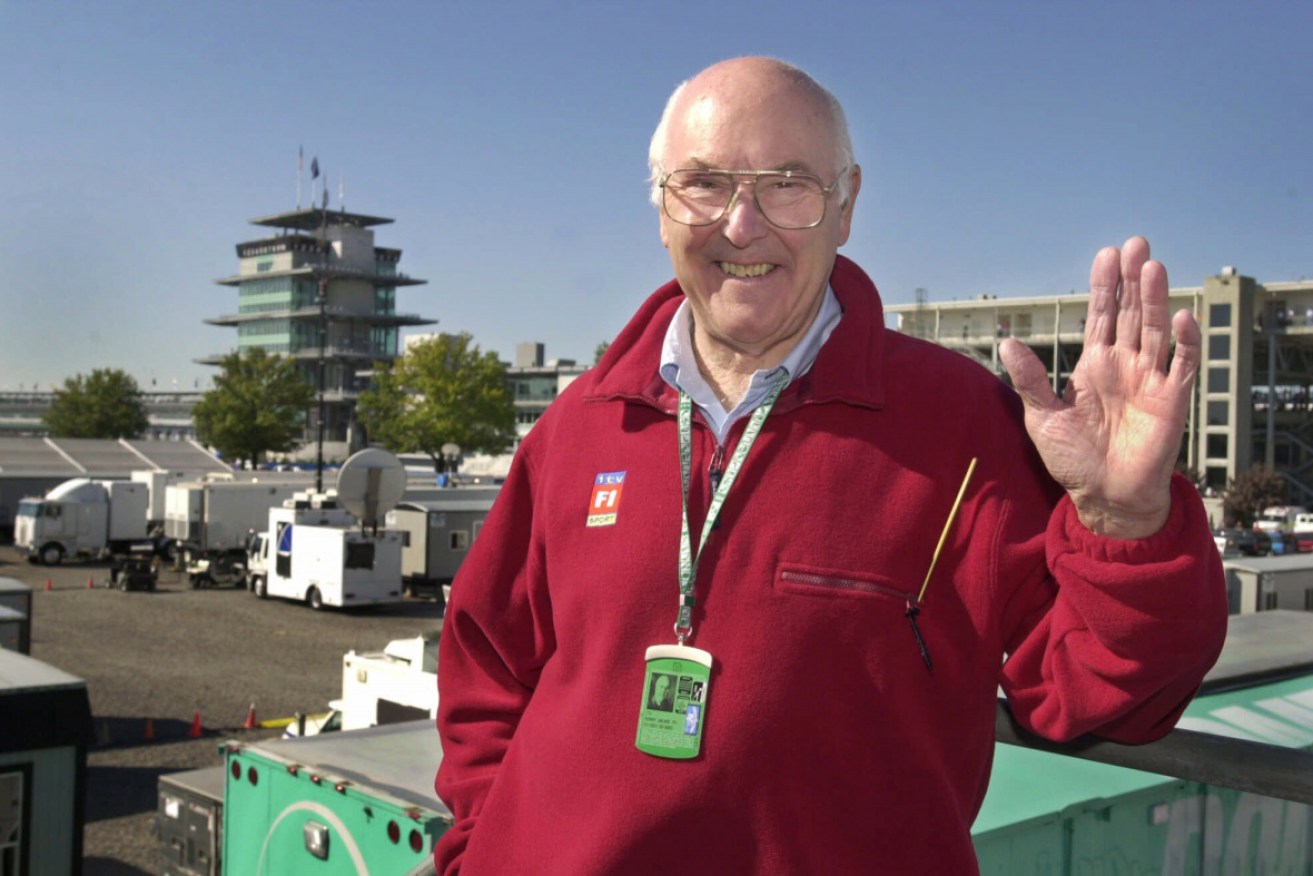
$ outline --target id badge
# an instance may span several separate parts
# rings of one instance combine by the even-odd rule
[[[655,756],[676,759],[691,759],[699,754],[703,727],[706,719],[706,710],[712,655],[700,649],[679,645],[655,645],[646,650],[646,667],[635,746],[640,750]]]

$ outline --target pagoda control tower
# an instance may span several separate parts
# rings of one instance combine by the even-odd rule
[[[378,363],[393,361],[398,355],[399,328],[435,324],[435,320],[396,312],[396,288],[427,283],[397,271],[402,250],[375,246],[373,228],[394,220],[331,209],[308,208],[249,220],[254,225],[277,230],[277,234],[237,244],[240,273],[217,280],[216,284],[238,288],[238,312],[205,320],[207,324],[238,328],[238,352],[257,347],[296,359],[307,382],[318,390],[322,399],[307,412],[306,444],[300,454],[313,453],[319,436],[319,411],[324,412],[323,453],[330,459],[344,459],[365,442],[355,416],[355,400],[369,385],[369,374]],[[201,364],[219,365],[223,353],[195,360]]]

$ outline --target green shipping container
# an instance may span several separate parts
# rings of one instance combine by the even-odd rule
[[[1269,874],[1273,876],[1313,876],[1313,806],[1000,743],[996,747],[990,789],[971,832],[983,876],[1076,876]],[[1177,726],[1181,728],[1302,749],[1313,749],[1313,615],[1278,611],[1233,619],[1224,656]]]
[[[428,719],[360,730],[246,744],[225,744],[226,786],[223,815],[223,872],[248,876],[280,876],[284,874],[395,876],[409,872],[431,855],[434,843],[451,824],[452,815],[434,794],[432,784],[441,753],[434,723]]]

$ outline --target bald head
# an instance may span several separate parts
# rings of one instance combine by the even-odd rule
[[[649,161],[652,202],[660,206],[661,193],[658,184],[665,173],[672,170],[668,148],[671,126],[707,118],[731,103],[738,113],[771,113],[778,104],[789,104],[799,122],[809,124],[831,158],[831,166],[814,170],[827,182],[834,180],[841,170],[854,164],[852,147],[844,112],[837,99],[803,70],[780,60],[764,57],[743,57],[718,62],[677,86],[668,100],[659,124],[650,142]],[[839,197],[841,202],[848,198],[848,177],[840,178]]]
[[[860,183],[860,169],[852,163],[843,114],[830,94],[799,69],[768,58],[739,58],[713,65],[684,84],[672,97],[651,149],[661,238],[693,316],[692,342],[709,383],[744,389],[741,377],[777,366],[802,337],[820,309],[838,248],[847,242]],[[664,188],[666,175],[677,170],[694,171],[693,184],[731,195],[721,214],[711,222],[690,223],[684,210],[666,211],[672,189]],[[771,189],[768,205],[778,205],[781,189],[799,199],[806,197],[821,217],[813,224],[776,225],[761,202],[758,180],[785,173],[818,181]],[[691,197],[686,189],[676,189],[676,204]],[[733,188],[713,184],[728,172]]]

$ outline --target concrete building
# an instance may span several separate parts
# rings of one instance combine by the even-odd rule
[[[1260,284],[1228,267],[1196,287],[1170,289],[1169,308],[1192,310],[1204,331],[1202,360],[1182,453],[1183,462],[1201,474],[1207,491],[1220,492],[1233,477],[1259,462],[1277,469],[1287,481],[1291,503],[1313,505],[1313,406],[1309,399],[1313,378],[1313,279]],[[1088,294],[1008,298],[989,296],[933,303],[920,291],[915,303],[886,306],[885,311],[896,316],[898,330],[962,352],[1003,375],[997,348],[1003,339],[1011,336],[1027,344],[1046,365],[1055,390],[1063,388],[1082,352]]]
[[[587,370],[589,366],[577,364],[574,359],[559,359],[545,360],[545,346],[540,343],[522,343],[517,345],[515,363],[507,369],[508,378],[513,386],[516,416],[517,446],[554,399],[575,379]]]
[[[369,386],[369,374],[375,364],[397,357],[399,328],[431,324],[435,321],[396,311],[396,288],[427,283],[397,271],[401,250],[376,246],[373,228],[394,220],[337,210],[309,208],[250,220],[251,224],[277,230],[276,234],[237,244],[240,273],[215,281],[238,289],[238,312],[206,320],[208,324],[238,329],[236,352],[256,347],[295,358],[307,381],[321,390],[323,396],[325,459],[343,459],[364,444],[355,415],[355,399]],[[316,452],[319,406],[308,411],[306,442],[298,456],[313,458]],[[219,365],[224,353],[197,359],[202,364]]]
[[[191,418],[191,408],[201,399],[202,391],[159,391],[151,389],[142,392],[141,396],[148,418],[148,427],[142,439],[181,441],[195,439],[195,428]],[[42,437],[48,433],[43,417],[53,403],[54,391],[23,390],[19,391],[0,391],[0,436]]]

